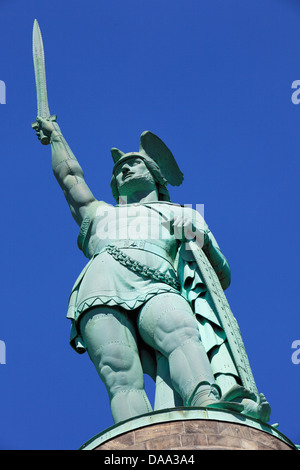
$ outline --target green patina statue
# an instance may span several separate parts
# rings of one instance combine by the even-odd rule
[[[140,137],[139,152],[125,153],[115,148],[111,149],[114,164],[111,185],[113,195],[116,200],[115,206],[96,199],[86,183],[82,169],[63,136],[54,116],[50,116],[47,100],[43,50],[39,28],[35,20],[33,38],[38,104],[38,116],[33,126],[42,144],[51,144],[53,172],[64,193],[72,214],[79,227],[78,245],[89,261],[77,279],[71,292],[67,317],[71,320],[71,345],[79,353],[87,352],[106,388],[109,395],[112,414],[115,423],[152,411],[144,386],[144,373],[149,374],[156,383],[154,410],[181,406],[196,407],[212,407],[230,410],[268,422],[271,408],[263,395],[258,393],[238,326],[223,292],[230,285],[230,271],[227,261],[200,213],[190,207],[171,203],[167,184],[178,186],[183,182],[183,176],[169,148],[153,133],[146,131]]]

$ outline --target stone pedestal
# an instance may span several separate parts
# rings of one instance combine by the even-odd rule
[[[173,451],[200,450],[297,450],[296,446],[285,436],[275,428],[253,419],[244,417],[239,414],[217,410],[200,408],[179,408],[150,413],[121,423],[110,428],[94,437],[81,447],[81,450],[127,451],[136,450],[150,451],[167,450]]]

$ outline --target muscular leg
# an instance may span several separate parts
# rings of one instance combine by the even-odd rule
[[[207,355],[201,342],[198,329],[189,304],[179,295],[167,293],[157,295],[148,301],[141,309],[138,320],[138,329],[145,342],[168,358],[171,380],[175,389],[182,398],[185,406],[205,406],[218,400],[218,391]]]
[[[86,346],[90,358],[94,364],[101,379],[104,383],[109,395],[112,415],[115,423],[128,419],[134,416],[140,415],[151,411],[151,406],[144,390],[144,380],[143,373],[137,346],[135,330],[130,315],[125,310],[121,310],[111,307],[100,306],[89,310],[83,317],[80,322],[80,330]]]

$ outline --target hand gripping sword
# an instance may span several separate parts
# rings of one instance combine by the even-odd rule
[[[56,115],[50,115],[48,103],[46,83],[46,79],[45,64],[43,43],[40,29],[37,20],[35,19],[33,27],[33,36],[32,40],[33,48],[33,59],[34,65],[36,86],[37,98],[37,116],[46,119],[53,122],[57,119]],[[41,143],[45,145],[49,144],[50,141],[48,136],[45,135],[42,130],[39,131]],[[38,129],[40,124],[36,121],[32,125],[32,129]]]

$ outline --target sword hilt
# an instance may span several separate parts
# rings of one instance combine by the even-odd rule
[[[44,133],[41,129],[37,132],[39,132],[39,136],[42,144],[44,145],[48,145],[50,142],[50,138],[46,135]],[[52,122],[56,122],[57,118],[57,116],[55,115],[53,115],[48,118],[47,119],[47,120]],[[39,128],[39,124],[36,120],[33,124],[32,122],[32,127],[35,131],[36,130]]]

